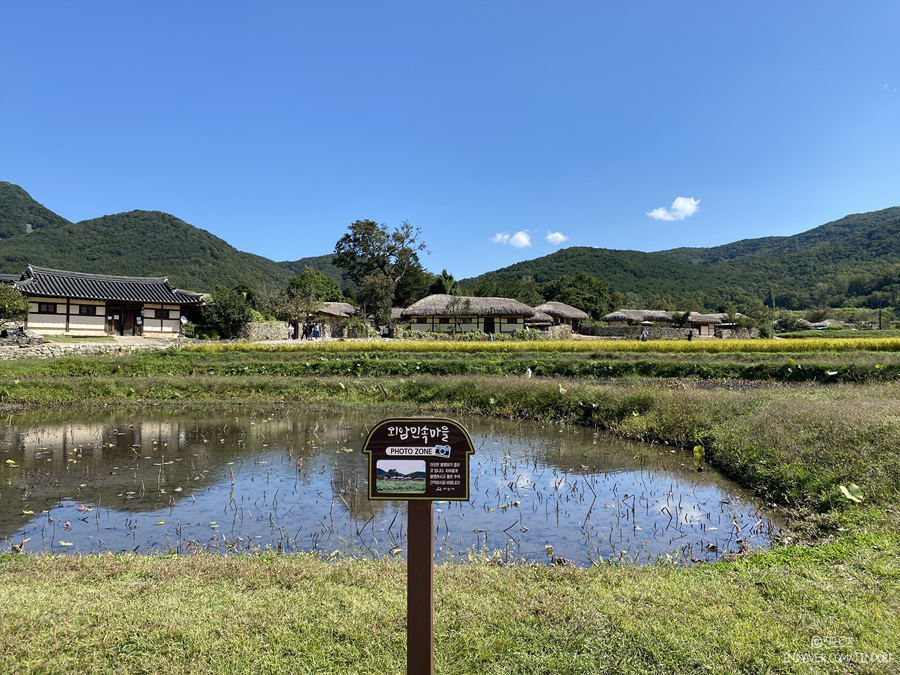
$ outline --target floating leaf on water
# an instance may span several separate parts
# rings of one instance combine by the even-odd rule
[[[34,511],[28,510],[23,510],[23,515],[34,515]]]
[[[59,545],[65,547],[72,546],[74,545],[73,542],[68,542],[61,540],[58,541]]]
[[[545,551],[546,555],[551,556],[553,555],[554,550],[552,545],[545,545]]]
[[[166,521],[162,520],[157,522],[156,521],[156,525],[164,525]]]
[[[838,486],[845,497],[857,503],[861,503],[864,497],[861,488],[854,483],[851,483],[846,486],[842,485]]]

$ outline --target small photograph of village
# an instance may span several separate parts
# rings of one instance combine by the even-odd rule
[[[376,494],[423,494],[426,489],[426,465],[425,460],[376,460]]]

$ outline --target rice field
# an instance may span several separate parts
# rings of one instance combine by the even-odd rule
[[[855,339],[823,338],[814,340],[798,339],[713,340],[672,341],[600,340],[471,342],[467,341],[340,341],[320,343],[273,344],[247,343],[232,343],[185,346],[184,350],[210,353],[235,352],[281,352],[304,351],[320,353],[344,353],[355,352],[378,353],[509,353],[524,352],[547,353],[661,353],[790,353],[871,351],[876,352],[900,352],[900,338],[876,338]]]

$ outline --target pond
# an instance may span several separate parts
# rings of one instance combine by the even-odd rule
[[[366,483],[366,459],[361,450],[369,429],[385,416],[349,411],[286,407],[241,408],[170,413],[128,410],[110,411],[32,426],[9,424],[0,431],[0,551],[71,553],[126,552],[187,554],[198,551],[226,554],[265,551],[314,551],[327,556],[381,557],[406,555],[406,501],[369,501]],[[690,453],[665,446],[626,442],[590,429],[457,417],[470,433],[476,453],[471,457],[470,502],[434,502],[436,561],[467,560],[471,555],[488,554],[506,560],[586,565],[607,561],[651,562],[670,556],[686,563],[717,560],[743,550],[767,546],[780,525],[747,492],[720,477]]]

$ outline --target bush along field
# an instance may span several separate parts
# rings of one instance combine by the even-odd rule
[[[535,565],[499,565],[488,551],[465,564],[439,565],[435,578],[435,672],[482,673],[831,673],[892,673],[900,671],[900,394],[897,341],[809,341],[773,340],[711,348],[705,343],[624,343],[614,348],[596,343],[467,343],[455,344],[340,343],[283,350],[234,345],[125,356],[11,362],[0,375],[0,399],[10,424],[51,419],[83,404],[191,406],[255,402],[375,407],[390,415],[410,413],[476,414],[594,426],[629,438],[681,448],[749,487],[790,520],[778,546],[721,563],[688,566],[675,559],[647,566],[601,564],[589,569]],[[399,562],[264,554],[246,557],[24,556],[9,552],[0,557],[0,672],[328,672],[391,673],[405,670],[405,567]],[[16,491],[0,486],[4,508],[16,508]],[[600,364],[623,369],[592,372]],[[792,376],[809,369],[816,377]]]

